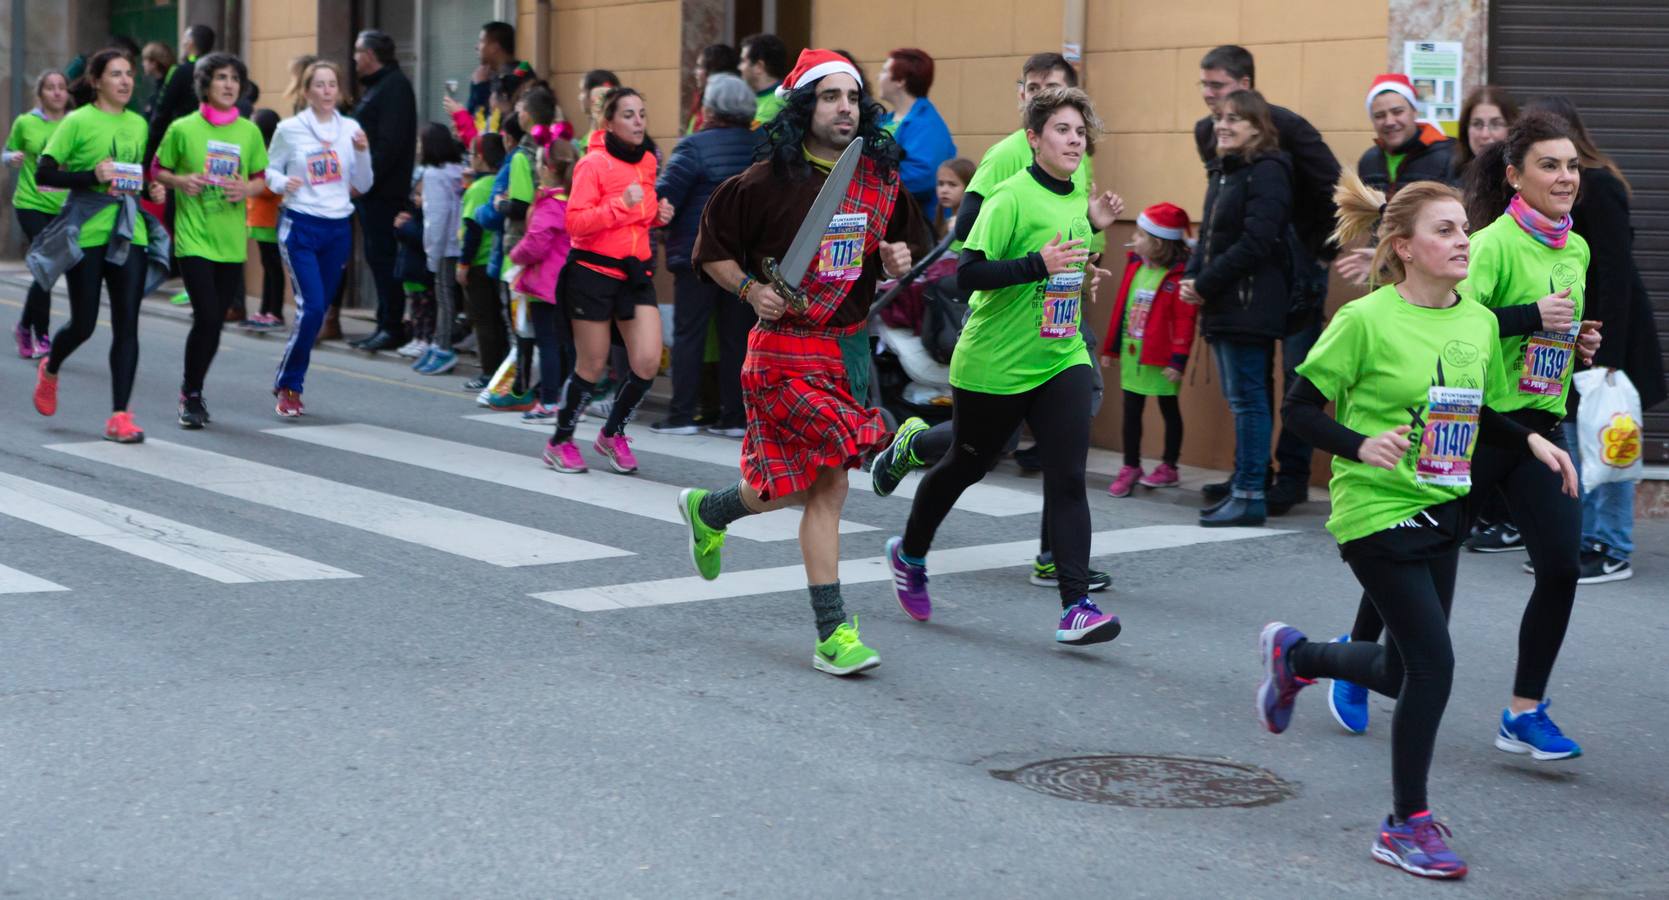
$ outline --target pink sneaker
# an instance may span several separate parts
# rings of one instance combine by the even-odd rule
[[[547,443],[543,452],[543,460],[547,466],[557,471],[567,473],[583,473],[589,470],[580,451],[571,439],[560,444]]]
[[[1133,492],[1133,488],[1139,478],[1143,477],[1143,470],[1138,466],[1126,466],[1122,467],[1110,485],[1108,491],[1111,496],[1117,498],[1129,497]]]
[[[1152,488],[1177,487],[1180,482],[1178,470],[1174,466],[1161,462],[1153,472],[1138,479],[1141,485]]]
[[[33,331],[26,325],[19,323],[14,329],[14,336],[20,358],[25,359],[36,359],[36,345]]]
[[[614,471],[621,474],[629,474],[637,471],[638,463],[629,446],[630,439],[624,433],[614,436],[599,435],[594,445],[595,451],[606,457]]]

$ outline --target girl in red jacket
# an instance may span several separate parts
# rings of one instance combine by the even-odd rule
[[[586,472],[586,463],[572,440],[577,419],[591,400],[596,384],[608,365],[611,326],[617,326],[626,346],[630,369],[593,449],[606,458],[617,473],[633,473],[638,466],[623,430],[658,373],[662,351],[662,327],[651,276],[649,228],[671,219],[671,207],[656,200],[655,187],[657,163],[653,142],[647,137],[645,104],[639,92],[625,87],[611,89],[603,98],[603,152],[586,153],[575,166],[565,224],[573,246],[558,282],[560,298],[571,320],[577,357],[574,373],[569,380],[553,437],[544,453],[546,463],[560,472]]]
[[[1137,229],[1100,359],[1103,368],[1118,360],[1123,398],[1123,431],[1124,465],[1108,488],[1111,495],[1120,498],[1130,496],[1136,483],[1155,488],[1176,486],[1179,482],[1177,464],[1184,432],[1177,393],[1194,339],[1197,307],[1180,301],[1179,286],[1189,253],[1186,236],[1190,226],[1186,211],[1166,202],[1146,208],[1137,218]],[[1143,410],[1148,396],[1156,397],[1165,423],[1164,449],[1159,467],[1145,476],[1140,464]]]

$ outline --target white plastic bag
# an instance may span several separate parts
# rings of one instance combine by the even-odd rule
[[[1576,373],[1572,380],[1581,397],[1577,423],[1583,490],[1607,483],[1639,481],[1643,475],[1642,448],[1642,410],[1638,392],[1622,370],[1595,368]]]

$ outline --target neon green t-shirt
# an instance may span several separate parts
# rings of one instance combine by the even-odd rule
[[[1080,326],[1084,273],[1081,268],[1042,280],[991,291],[975,291],[970,301],[970,316],[955,349],[950,367],[950,383],[957,388],[993,394],[1016,394],[1035,388],[1070,366],[1091,364]],[[985,200],[965,246],[993,260],[1016,259],[1043,248],[1058,232],[1064,240],[1090,238],[1091,227],[1087,217],[1087,196],[1080,187],[1063,196],[1050,191],[1024,170],[998,185]]]
[[[1401,164],[1406,158],[1406,154],[1394,153],[1385,153],[1385,157],[1388,175],[1391,181],[1395,182],[1397,178],[1397,174]]]
[[[535,198],[535,184],[532,168],[532,161],[528,153],[518,152],[512,157],[509,181],[506,195],[510,200],[523,202],[531,206]]]
[[[15,120],[5,145],[6,150],[24,153],[13,198],[14,208],[33,210],[55,215],[60,211],[68,192],[57,188],[42,188],[35,182],[39,156],[62,120],[46,120],[30,111]]]
[[[265,145],[257,125],[241,116],[223,127],[210,124],[199,111],[174,121],[166,131],[156,153],[159,164],[179,175],[204,174],[221,183],[244,181],[266,170],[268,162]],[[247,255],[245,200],[228,201],[218,184],[206,187],[195,197],[180,191],[175,191],[176,211],[174,230],[175,255],[185,257],[198,257],[222,263],[244,262]]]
[[[94,105],[87,105],[68,114],[51,136],[41,154],[52,157],[65,172],[93,171],[103,160],[111,159],[124,166],[120,177],[111,183],[97,185],[91,190],[108,193],[113,189],[131,190],[135,195],[143,190],[143,158],[148,135],[146,121],[139,114],[126,110],[118,114],[107,113]],[[117,216],[117,207],[111,206],[96,213],[82,226],[78,242],[83,248],[107,244]],[[138,217],[134,226],[134,245],[145,246],[148,242],[144,217]],[[241,221],[237,233],[244,233]]]
[[[1178,396],[1180,386],[1163,377],[1164,366],[1145,365],[1140,362],[1141,351],[1147,337],[1146,328],[1154,297],[1169,269],[1144,264],[1139,267],[1133,276],[1129,294],[1125,299],[1125,311],[1121,339],[1120,370],[1120,385],[1123,390],[1147,396]]]
[[[1572,230],[1563,249],[1547,247],[1525,232],[1510,216],[1504,215],[1472,235],[1468,278],[1456,287],[1462,295],[1491,309],[1532,303],[1551,293],[1570,288],[1577,321],[1581,320],[1585,305],[1585,281],[1590,255],[1586,241]],[[1495,408],[1503,412],[1527,408],[1543,410],[1564,418],[1575,354],[1574,334],[1538,332],[1532,335],[1500,338],[1497,360],[1502,369],[1498,377],[1507,390]]]
[[[1369,437],[1408,424],[1411,447],[1393,471],[1339,457],[1333,458],[1330,486],[1332,510],[1326,526],[1340,544],[1383,531],[1427,508],[1461,497],[1469,492],[1470,463],[1477,436],[1477,408],[1485,402],[1494,409],[1504,386],[1492,380],[1499,344],[1497,319],[1486,308],[1466,298],[1442,310],[1408,304],[1391,285],[1342,306],[1297,371],[1334,402],[1340,424]]]
[[[1024,128],[1012,133],[988,149],[982,157],[966,190],[988,200],[996,186],[1028,168],[1034,159]],[[1093,158],[1085,155],[1071,180],[1084,194],[1087,209],[1088,198],[1093,180]],[[1098,233],[1091,236],[1086,246],[1093,254],[1104,251],[1105,236]]]
[[[771,123],[785,106],[785,100],[776,96],[774,85],[764,91],[756,93],[756,111],[753,127],[757,129]]]
[[[461,196],[461,220],[476,220],[475,212],[491,203],[493,179],[490,174],[478,174]],[[484,235],[475,258],[470,264],[484,267],[489,263],[492,247],[491,238]],[[460,225],[459,238],[461,244],[464,236],[464,228]]]

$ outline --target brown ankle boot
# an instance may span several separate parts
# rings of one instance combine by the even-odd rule
[[[340,323],[340,307],[334,305],[329,308],[321,327],[316,341],[331,340],[340,340],[343,335]]]

